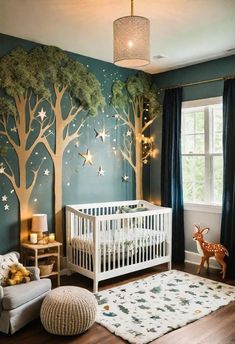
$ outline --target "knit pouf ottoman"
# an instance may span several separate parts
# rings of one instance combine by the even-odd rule
[[[43,302],[41,307],[40,314],[41,321],[46,331],[53,334],[60,335],[74,335],[79,334],[87,330],[95,321],[97,306],[97,302],[93,294],[85,289],[72,286],[63,286],[55,289],[48,293]]]

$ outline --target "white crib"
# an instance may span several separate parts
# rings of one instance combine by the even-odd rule
[[[171,269],[171,257],[172,217],[170,208],[159,207],[145,201],[136,201],[111,202],[101,203],[70,205],[66,207],[66,248],[68,269],[82,274],[94,280],[93,288],[94,292],[98,292],[98,283],[103,280],[157,265],[168,263],[168,268]],[[123,209],[128,212],[122,213]]]

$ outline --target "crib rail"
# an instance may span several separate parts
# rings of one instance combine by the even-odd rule
[[[130,201],[126,202],[118,202],[110,203],[69,206],[66,207],[66,228],[67,258],[69,267],[93,279],[94,281],[94,290],[97,291],[98,282],[102,280],[148,267],[163,263],[168,262],[170,268],[171,256],[171,209],[154,206],[144,201]],[[144,205],[148,211],[121,214],[116,212],[126,203],[129,207]]]

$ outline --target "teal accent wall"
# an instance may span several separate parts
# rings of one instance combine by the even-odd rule
[[[156,86],[160,89],[168,88],[189,83],[218,78],[222,77],[235,76],[235,55],[218,59],[207,62],[185,67],[162,73],[156,74],[154,78]],[[223,80],[211,82],[192,86],[183,87],[183,101],[222,96],[223,90]],[[159,159],[152,160],[150,164],[150,200],[151,200],[160,204],[160,182],[161,160],[159,156]],[[151,135],[155,136],[156,142],[161,153],[162,122],[161,124],[161,118],[151,126]],[[164,91],[163,89],[158,97],[163,102]]]
[[[79,146],[77,147],[73,141],[64,152],[63,163],[63,205],[83,203],[135,199],[135,183],[132,169],[128,163],[122,159],[118,153],[118,149],[123,133],[123,127],[119,126],[114,117],[114,113],[113,109],[109,104],[111,96],[111,87],[113,82],[118,79],[124,81],[131,74],[136,74],[135,70],[121,68],[109,63],[72,53],[68,53],[71,58],[78,61],[86,66],[88,70],[94,74],[101,84],[103,94],[106,100],[106,105],[103,112],[101,112],[95,117],[90,117],[86,122],[79,138]],[[34,151],[29,163],[34,169],[38,164],[39,160],[44,159],[30,202],[30,206],[33,213],[46,213],[48,217],[49,231],[54,232],[53,187],[53,166],[49,156],[42,145],[38,145]],[[19,206],[17,198],[10,183],[4,175],[0,174],[0,254],[19,248]],[[0,57],[6,54],[16,47],[22,47],[28,51],[37,46],[37,44],[32,42],[9,36],[0,34]],[[104,127],[108,131],[110,136],[103,142],[99,139],[95,138],[95,133],[94,129],[99,130]],[[93,165],[83,165],[84,159],[78,154],[86,152],[88,148],[93,156]],[[8,157],[14,167],[15,155],[9,149],[8,153]],[[105,171],[105,176],[98,176],[98,171],[100,165]],[[122,177],[126,173],[129,177],[129,182],[122,182]],[[5,144],[5,139],[0,136],[0,145]],[[63,105],[64,110],[66,113],[66,98]],[[44,174],[45,169],[49,169],[49,175]],[[4,209],[7,204],[10,209]],[[7,196],[7,200],[4,200],[3,196]],[[46,112],[51,110],[45,107]]]

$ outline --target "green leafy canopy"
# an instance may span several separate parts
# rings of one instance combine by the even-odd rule
[[[51,98],[51,84],[55,84],[60,88],[66,85],[66,91],[91,115],[96,115],[98,111],[104,107],[104,97],[102,96],[100,84],[96,77],[86,69],[86,67],[77,61],[73,60],[62,50],[56,47],[50,46],[39,46],[28,52],[21,48],[16,48],[0,59],[0,86],[8,96],[16,99],[19,97],[27,98],[29,91],[33,91],[34,95],[50,100]],[[6,110],[5,106],[0,108],[1,113]]]
[[[151,76],[143,72],[139,72],[135,75],[129,76],[125,83],[119,80],[115,82],[112,87],[112,93],[111,104],[116,108],[125,108],[128,104],[129,100],[134,102],[138,98],[143,102],[149,103],[149,112],[150,116],[157,115],[161,113],[161,108],[157,99],[157,93],[158,91],[152,82]]]

